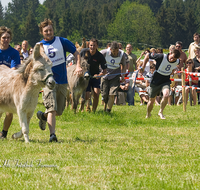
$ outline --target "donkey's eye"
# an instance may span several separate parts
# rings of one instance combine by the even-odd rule
[[[43,69],[45,68],[39,68],[36,70],[41,71],[45,70]]]

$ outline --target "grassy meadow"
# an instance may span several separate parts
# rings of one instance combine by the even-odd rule
[[[38,121],[35,114],[39,110],[45,111],[42,102],[41,95],[36,109],[30,125],[30,144],[25,144],[24,139],[14,140],[11,138],[12,134],[20,130],[17,114],[14,118],[13,122],[8,134],[8,138],[0,141],[1,145],[0,162],[0,189],[89,189],[196,189],[200,189],[200,168],[199,164],[200,160],[200,129],[199,106],[187,106],[186,112],[183,112],[182,106],[167,106],[164,112],[167,120],[161,120],[157,115],[160,106],[154,106],[151,119],[145,119],[146,106],[140,106],[139,98],[136,93],[135,106],[114,106],[111,113],[103,113],[103,105],[99,105],[96,114],[87,112],[74,114],[69,108],[65,110],[63,115],[57,118],[56,134],[58,138],[58,143],[49,143],[49,130],[41,131],[38,126]]]

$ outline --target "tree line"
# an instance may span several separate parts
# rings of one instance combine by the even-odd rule
[[[193,34],[200,31],[199,23],[200,19],[199,7],[200,5],[200,0],[131,0],[127,1],[123,0],[47,0],[41,5],[38,0],[13,0],[5,7],[3,7],[0,1],[0,25],[4,25],[10,28],[13,32],[13,36],[12,43],[17,44],[26,39],[32,47],[33,45],[43,37],[39,33],[38,24],[46,18],[50,18],[54,23],[55,34],[69,39],[75,43],[76,41],[81,42],[82,37],[89,39],[94,37],[100,40],[100,45],[104,46],[107,42],[115,40],[126,43],[131,43],[134,48],[159,47],[166,48],[177,41],[183,41],[183,48],[187,48],[193,39]]]

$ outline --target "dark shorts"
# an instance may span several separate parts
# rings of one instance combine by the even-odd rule
[[[90,78],[88,86],[86,90],[86,92],[91,92],[91,87],[92,89],[96,88],[100,88],[100,78],[98,79],[94,78]]]
[[[150,84],[150,88],[148,89],[148,93],[150,98],[154,98],[161,92],[165,89],[169,89],[170,91],[170,84],[168,81],[167,83],[159,84],[161,85],[156,85]]]

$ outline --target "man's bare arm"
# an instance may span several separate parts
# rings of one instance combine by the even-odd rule
[[[142,70],[144,70],[148,61],[149,61],[149,54],[148,52],[145,56],[142,67]]]
[[[76,69],[75,74],[78,74],[78,76],[82,76],[83,74],[80,62],[81,58],[79,52],[77,51],[76,50],[74,54],[73,54],[75,58],[76,64]]]

